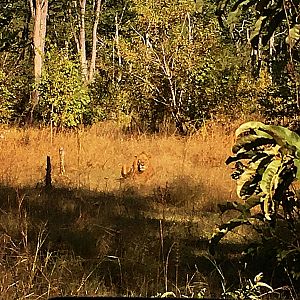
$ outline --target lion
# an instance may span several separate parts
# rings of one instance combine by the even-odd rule
[[[145,178],[147,181],[153,174],[153,169],[150,162],[150,156],[145,153],[146,152],[141,152],[139,155],[135,155],[134,161],[133,161],[131,165],[125,164],[122,165],[121,172],[121,178],[124,179],[130,178],[134,180],[134,179],[139,178]]]

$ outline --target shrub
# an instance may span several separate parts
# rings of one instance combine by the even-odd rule
[[[68,49],[58,49],[54,47],[49,51],[47,52],[45,66],[42,75],[41,82],[39,86],[40,95],[39,110],[40,115],[45,123],[53,122],[54,125],[60,127],[73,127],[89,121],[90,115],[90,106],[89,108],[90,99],[87,88],[84,84],[81,76],[80,65],[76,56],[70,54]]]

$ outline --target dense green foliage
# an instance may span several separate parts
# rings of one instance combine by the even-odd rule
[[[59,50],[55,48],[48,51],[44,69],[39,87],[41,97],[39,105],[39,112],[44,122],[48,125],[51,121],[55,126],[62,127],[73,127],[78,125],[87,121],[85,117],[90,111],[89,106],[90,100],[87,89],[83,84],[81,78],[80,67],[76,58],[72,57],[66,49]]]
[[[281,47],[281,51],[277,50],[270,69],[268,56],[263,56],[258,78],[252,77],[253,67],[250,63],[251,48],[247,46],[246,30],[239,30],[242,21],[239,16],[248,24],[262,13],[257,6],[247,14],[243,13],[242,5],[233,6],[234,12],[228,14],[232,39],[224,23],[222,27],[215,12],[218,7],[213,1],[167,1],[155,3],[136,0],[124,1],[104,1],[101,5],[99,24],[97,32],[98,37],[95,75],[89,83],[79,83],[82,71],[79,61],[80,14],[78,2],[50,2],[48,10],[46,44],[44,59],[43,84],[40,88],[42,98],[35,110],[34,121],[47,123],[51,120],[58,126],[75,126],[81,123],[91,123],[101,120],[115,119],[123,126],[144,131],[156,131],[176,127],[180,133],[186,133],[187,129],[196,128],[202,125],[204,119],[217,118],[222,114],[237,117],[261,112],[271,118],[294,119],[298,108],[298,74],[297,56],[287,48]],[[26,120],[30,107],[30,93],[34,86],[32,37],[34,16],[32,16],[30,6],[23,1],[10,1],[0,4],[0,79],[1,122],[19,122]],[[85,48],[89,67],[92,51],[93,28],[95,19],[93,1],[87,1],[85,20]],[[296,25],[290,28],[288,43],[297,49],[298,29]],[[257,34],[267,34],[272,20],[262,22]],[[57,62],[60,53],[68,53],[64,61]],[[227,5],[218,5],[224,8],[219,15],[228,15]],[[53,86],[54,82],[59,83],[59,89]],[[292,53],[293,64],[291,63],[289,53]],[[53,54],[54,47],[60,50]],[[234,36],[238,32],[242,34],[238,37]],[[252,42],[256,35],[251,34]],[[281,10],[277,6],[271,9]],[[293,11],[289,19],[293,19]]]
[[[210,242],[211,252],[215,252],[215,247],[225,235],[242,225],[250,225],[260,234],[261,242],[251,246],[247,252],[251,255],[267,255],[275,261],[274,267],[278,270],[293,278],[296,282],[300,277],[299,267],[293,263],[299,260],[300,255],[299,240],[299,222],[300,210],[299,199],[294,185],[295,181],[300,179],[300,136],[286,128],[280,126],[266,125],[260,122],[249,122],[240,126],[236,131],[236,142],[232,149],[233,155],[227,159],[226,164],[236,163],[232,176],[237,182],[237,194],[246,203],[228,203],[221,207],[222,212],[229,210],[235,210],[239,212],[239,216],[220,226],[218,230],[212,237]]]
[[[258,50],[262,46],[267,46],[271,39],[275,38],[274,34],[281,33],[286,40],[287,43],[290,48],[296,48],[300,37],[299,32],[299,25],[297,21],[298,13],[299,0],[293,0],[288,2],[267,0],[263,1],[250,1],[246,0],[236,1],[220,0],[218,6],[217,13],[221,26],[225,26],[223,20],[224,13],[225,15],[228,10],[226,21],[229,24],[237,39],[241,37],[244,33],[244,28],[239,27],[238,20],[242,18],[246,21],[244,25],[251,28],[251,33],[249,38],[254,49]],[[276,36],[276,46],[278,45],[281,38],[283,37]],[[248,25],[252,23],[252,28]],[[269,46],[274,48],[274,44]]]
[[[262,69],[267,69],[271,80],[272,84],[266,88],[263,95],[260,95],[258,103],[265,115],[272,119],[281,119],[281,123],[288,124],[283,120],[286,118],[298,122],[298,116],[300,111],[299,90],[300,59],[299,54],[299,24],[298,20],[299,4],[299,0],[285,1],[249,1],[247,0],[235,1],[220,0],[218,3],[217,13],[219,22],[224,31],[229,31],[238,48],[247,43],[251,44],[251,49],[252,74],[257,77]]]

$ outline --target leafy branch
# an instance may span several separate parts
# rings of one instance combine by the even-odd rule
[[[291,229],[295,229],[295,221],[299,219],[299,200],[292,185],[294,181],[300,179],[300,137],[294,132],[284,127],[271,125],[266,125],[260,122],[249,122],[240,126],[236,131],[236,142],[232,149],[233,155],[226,160],[226,164],[235,163],[235,169],[232,174],[232,178],[237,181],[237,195],[246,202],[243,204],[233,203],[220,206],[222,212],[233,209],[241,212],[239,217],[231,220],[227,223],[220,226],[217,231],[212,237],[210,241],[210,250],[213,254],[215,247],[227,233],[242,225],[249,225],[258,220],[275,224],[277,218],[285,220],[289,223]],[[261,213],[253,215],[250,210],[256,206],[261,206]]]

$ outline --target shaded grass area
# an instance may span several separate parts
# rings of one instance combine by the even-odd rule
[[[118,192],[95,192],[65,188],[53,188],[47,191],[43,188],[26,188],[18,189],[2,186],[0,190],[1,207],[0,228],[1,247],[0,272],[3,276],[0,288],[3,299],[22,298],[37,299],[60,295],[152,296],[167,291],[172,291],[178,296],[191,296],[220,297],[225,288],[238,287],[242,278],[251,278],[267,266],[269,261],[253,262],[251,272],[244,270],[240,255],[252,238],[245,228],[234,238],[225,240],[214,258],[208,252],[208,243],[210,235],[216,225],[222,221],[217,211],[194,211],[195,219],[189,207],[175,202],[163,203],[156,193],[144,194],[132,186]]]
[[[181,218],[172,219],[170,210],[171,204],[162,204],[156,194],[144,195],[132,187],[117,193],[95,192],[63,188],[53,188],[50,192],[40,188],[30,188],[16,189],[2,186],[0,190],[1,208],[0,226],[2,243],[1,256],[1,272],[4,276],[1,285],[1,290],[7,298],[28,296],[34,299],[41,295],[45,298],[51,295],[120,295],[151,296],[166,290],[173,291],[178,295],[195,295],[206,290],[206,296],[218,296],[221,292],[221,281],[207,252],[209,237],[207,227],[213,228],[220,220],[216,212],[202,212],[203,223],[193,220],[187,213],[181,212]],[[227,256],[236,253],[236,257],[222,263],[234,280],[232,263],[239,255],[242,245],[230,243],[223,248],[222,260]]]

